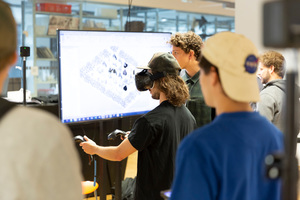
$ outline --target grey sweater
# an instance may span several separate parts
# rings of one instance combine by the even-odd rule
[[[283,131],[283,107],[286,93],[285,92],[285,87],[286,81],[281,79],[277,79],[279,80],[274,80],[267,83],[264,87],[260,93],[260,100],[258,104],[257,108],[260,114],[264,116],[270,121],[278,128],[282,131]]]

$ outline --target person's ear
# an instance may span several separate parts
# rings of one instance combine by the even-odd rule
[[[189,55],[190,60],[192,57],[193,59],[195,52],[194,54],[194,50],[190,50]]]
[[[213,67],[211,67],[211,70],[209,74],[210,74],[210,77],[212,85],[214,85],[214,86],[218,83],[220,82],[219,77],[217,73],[215,68]]]
[[[274,65],[271,65],[268,69],[270,74],[272,74],[273,73],[275,69]]]

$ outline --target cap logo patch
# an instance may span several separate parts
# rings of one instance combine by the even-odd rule
[[[250,55],[246,58],[245,62],[244,67],[245,65],[245,71],[251,74],[255,73],[257,69],[258,65],[258,60],[256,56],[254,55]]]

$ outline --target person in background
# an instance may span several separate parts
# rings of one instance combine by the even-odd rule
[[[175,157],[178,145],[185,136],[196,128],[196,123],[193,116],[184,104],[189,96],[188,89],[185,83],[179,75],[180,67],[173,55],[168,53],[155,53],[147,66],[141,72],[136,75],[136,85],[138,90],[143,91],[149,90],[153,99],[159,100],[160,104],[151,111],[136,120],[130,133],[122,142],[119,146],[109,147],[98,146],[91,140],[85,136],[86,142],[79,143],[87,154],[95,154],[105,159],[113,161],[120,161],[127,157],[138,150],[138,161],[135,194],[133,199],[140,200],[161,200],[160,191],[170,189],[173,179],[174,171]]]
[[[284,100],[286,93],[285,86],[287,82],[283,79],[286,71],[285,64],[285,60],[283,55],[278,52],[274,51],[268,51],[260,56],[259,61],[259,65],[257,74],[260,78],[262,83],[264,86],[260,94],[260,100],[257,104],[257,110],[260,114],[264,116],[270,121],[278,128],[283,132],[283,120],[284,122],[283,108]]]
[[[212,109],[206,105],[203,96],[199,82],[200,71],[198,58],[199,59],[201,55],[201,50],[203,43],[201,37],[190,30],[189,32],[185,33],[176,33],[171,36],[170,43],[173,47],[172,48],[172,53],[177,60],[180,66],[183,70],[182,75],[183,80],[187,83],[189,90],[190,98],[186,103],[187,108],[189,109],[195,118],[197,123],[197,127],[200,127],[212,121]]]
[[[257,102],[259,98],[259,91],[256,74],[258,62],[257,57],[257,49],[251,41],[242,35],[230,32],[222,32],[216,34],[207,40],[202,51],[203,56],[200,61],[200,82],[206,104],[216,109],[216,118],[210,123],[189,134],[181,143],[176,155],[176,170],[172,190],[171,200],[194,199],[217,200],[281,200],[281,194],[280,179],[266,179],[264,161],[267,156],[278,151],[283,151],[283,134],[271,123],[257,112],[253,112],[249,102]]]
[[[59,122],[57,118],[41,110],[21,106],[17,106],[0,97],[0,134],[1,138],[0,157],[1,162],[0,169],[0,199],[7,199],[54,200],[83,200],[81,183],[82,179],[81,168],[79,158],[69,129]],[[16,52],[17,42],[17,36],[16,23],[14,19],[10,8],[8,4],[0,0],[0,93],[11,66],[16,62],[18,57]]]

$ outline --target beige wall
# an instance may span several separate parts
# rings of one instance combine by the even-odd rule
[[[298,52],[295,53],[295,50],[288,48],[276,49],[264,46],[263,43],[263,4],[268,0],[253,0],[249,1],[243,0],[236,0],[235,27],[235,32],[243,34],[253,41],[261,53],[269,49],[277,50],[283,54],[286,59],[287,63],[287,68],[288,70],[297,68],[300,72],[300,53]],[[296,54],[298,57],[298,62],[296,59]],[[299,83],[300,85],[300,80]]]
[[[261,50],[264,48],[262,44],[262,4],[261,0],[253,0],[249,1],[241,0],[236,0],[236,4],[235,23],[235,31],[244,35],[253,41],[257,48]]]
[[[266,50],[271,49],[263,46],[263,36],[262,38],[263,30],[263,22],[262,24],[263,18],[263,6],[264,0],[253,0],[249,1],[243,0],[236,0],[235,28],[236,32],[243,34],[253,41],[261,53]],[[300,71],[300,55],[299,50],[288,48],[283,49],[275,49],[283,54],[287,62],[287,70],[298,70],[298,75]],[[297,147],[297,157],[299,161],[300,159],[300,145],[298,142]],[[300,80],[298,80],[299,86],[300,84]]]

